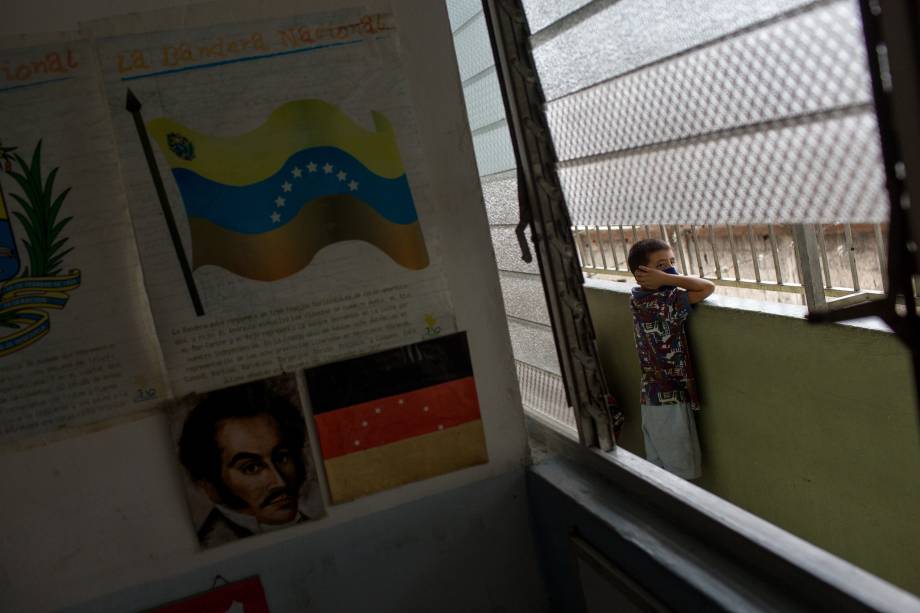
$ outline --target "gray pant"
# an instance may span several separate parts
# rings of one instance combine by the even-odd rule
[[[701,454],[698,436],[692,408],[684,404],[656,405],[641,405],[642,425],[647,460],[685,479],[695,479],[701,476]]]

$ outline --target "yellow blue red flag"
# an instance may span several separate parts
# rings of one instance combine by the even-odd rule
[[[243,135],[225,138],[202,134],[164,117],[149,122],[146,129],[165,155],[184,202],[192,237],[193,269],[213,264],[245,278],[268,281],[285,278],[306,267],[320,250],[336,242],[355,240],[370,243],[404,268],[415,270],[427,267],[429,258],[392,126],[382,114],[372,113],[376,131],[364,130],[334,105],[320,100],[300,100],[277,107],[260,127]]]

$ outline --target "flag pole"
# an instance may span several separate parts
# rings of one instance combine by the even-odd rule
[[[189,263],[185,253],[177,227],[150,143],[148,134],[141,115],[141,103],[131,90],[127,89],[126,108],[132,115],[142,146],[148,167],[150,171],[162,210],[191,299],[197,316],[204,316],[204,311]]]

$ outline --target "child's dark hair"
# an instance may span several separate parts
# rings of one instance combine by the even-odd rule
[[[648,238],[639,241],[633,244],[629,251],[627,261],[630,272],[634,272],[641,266],[649,264],[649,256],[656,251],[666,250],[672,248],[668,243],[660,239],[652,238]]]

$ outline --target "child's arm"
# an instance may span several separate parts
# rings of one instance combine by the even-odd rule
[[[656,289],[663,285],[673,285],[687,290],[689,302],[693,304],[700,302],[712,294],[715,289],[715,284],[708,280],[699,277],[668,274],[660,270],[644,266],[640,266],[635,275],[641,285],[652,289]]]

